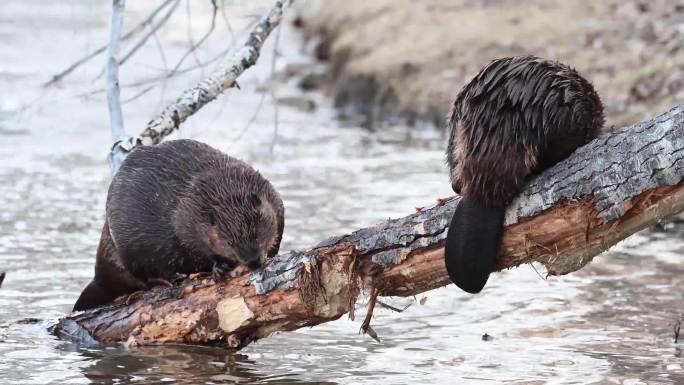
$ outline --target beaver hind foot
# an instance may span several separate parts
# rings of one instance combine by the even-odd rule
[[[448,229],[447,240],[445,247],[445,263],[450,279],[461,289],[472,294],[479,293],[485,285],[498,257],[500,240],[503,230],[505,207],[485,207],[473,201],[462,198],[458,203],[450,225]]]

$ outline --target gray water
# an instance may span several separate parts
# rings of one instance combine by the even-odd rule
[[[95,251],[103,219],[105,195],[110,176],[105,158],[110,142],[108,119],[100,74],[102,59],[75,73],[57,87],[42,89],[39,84],[106,40],[110,1],[74,1],[2,0],[0,6],[0,270],[8,273],[0,292],[0,384],[92,383],[350,383],[434,384],[509,382],[519,384],[604,383],[611,384],[684,383],[682,343],[674,344],[673,325],[684,312],[684,243],[681,230],[641,233],[614,247],[577,274],[543,280],[528,266],[493,275],[482,294],[471,297],[450,286],[415,297],[389,300],[397,306],[412,304],[403,314],[377,309],[372,324],[383,341],[379,343],[358,333],[364,302],[360,300],[357,321],[343,320],[263,339],[236,354],[217,347],[181,346],[87,349],[57,339],[45,331],[50,322],[68,313],[80,290],[92,276]],[[335,119],[335,112],[324,95],[298,91],[295,78],[285,75],[312,64],[295,32],[285,28],[279,42],[274,82],[270,81],[274,38],[267,45],[258,65],[240,80],[241,91],[233,89],[184,124],[178,136],[199,139],[253,164],[275,184],[286,204],[286,226],[283,250],[306,247],[332,235],[348,232],[390,217],[400,217],[451,193],[442,156],[446,138],[440,130],[426,126],[409,127],[393,126],[372,132]],[[125,124],[130,133],[138,133],[161,106],[203,75],[197,69],[124,105]],[[169,67],[188,47],[186,7],[182,5],[160,36]],[[164,65],[153,43],[121,69],[122,85],[161,74]],[[234,30],[239,30],[270,1],[234,1],[225,10]],[[228,29],[219,22],[215,34],[197,54],[202,61],[220,53],[231,39]],[[194,1],[190,20],[195,39],[203,33],[209,19],[208,5]],[[157,2],[129,2],[128,22],[143,18]],[[144,89],[125,87],[122,92],[124,101]],[[267,95],[254,123],[248,126],[265,91]],[[273,92],[279,101],[276,134]],[[295,105],[316,106],[314,112],[291,106]]]

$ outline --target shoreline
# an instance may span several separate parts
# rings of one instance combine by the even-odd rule
[[[614,0],[591,4],[578,0],[560,1],[527,0],[520,2],[509,0],[433,0],[422,2],[387,0],[368,1],[351,0],[344,2],[318,2],[298,16],[296,24],[302,28],[305,41],[314,46],[313,54],[327,65],[320,84],[330,96],[342,117],[361,116],[365,125],[371,128],[400,121],[412,126],[427,122],[442,128],[454,97],[465,83],[493,58],[529,54],[560,61],[574,67],[594,84],[604,102],[606,115],[606,130],[630,124],[668,109],[684,98],[684,6],[661,0],[646,3],[637,1],[622,2]]]

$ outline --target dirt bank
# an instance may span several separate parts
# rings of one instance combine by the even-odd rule
[[[684,99],[684,0],[631,1],[615,0],[592,2],[581,0],[422,0],[362,0],[328,1],[312,1],[300,19],[306,36],[318,42],[314,52],[328,63],[325,83],[334,95],[336,104],[343,114],[361,113],[369,122],[386,121],[390,117],[400,116],[414,122],[416,118],[426,118],[441,125],[455,95],[464,83],[481,67],[493,58],[513,55],[532,54],[565,62],[575,67],[595,84],[606,105],[608,125],[622,126],[663,111]]]

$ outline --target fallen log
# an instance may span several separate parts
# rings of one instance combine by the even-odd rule
[[[329,239],[310,249],[279,255],[263,268],[253,273],[218,282],[207,279],[188,280],[175,287],[148,291],[127,304],[122,301],[113,305],[72,314],[59,321],[55,329],[58,335],[88,342],[124,342],[129,346],[163,343],[222,343],[233,348],[241,348],[253,341],[279,331],[286,331],[334,320],[347,313],[353,318],[354,304],[361,291],[370,292],[369,312],[377,296],[409,296],[450,284],[443,262],[443,245],[450,218],[458,201],[457,197],[438,201],[434,207],[422,209],[403,218],[391,220],[342,236]],[[545,265],[549,275],[559,275],[578,270],[612,245],[638,231],[684,209],[684,103],[662,115],[595,140],[578,150],[569,158],[546,171],[530,182],[524,191],[508,208],[501,255],[496,271],[513,267],[536,260]],[[372,334],[367,316],[363,329]]]

